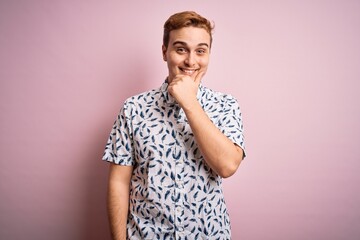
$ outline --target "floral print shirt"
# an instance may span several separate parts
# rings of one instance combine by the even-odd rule
[[[206,163],[196,143],[190,126],[183,111],[167,91],[168,84],[164,82],[161,87],[132,97],[126,100],[114,124],[103,155],[103,160],[121,165],[130,165],[134,166],[131,182],[130,199],[127,226],[127,239],[231,239],[229,216],[225,204],[222,187],[222,178],[215,173]],[[213,123],[233,142],[244,149],[243,127],[240,109],[236,100],[232,96],[217,92],[200,85],[197,94],[198,101]]]

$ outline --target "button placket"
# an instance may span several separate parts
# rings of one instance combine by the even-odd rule
[[[185,168],[184,160],[186,148],[184,141],[184,126],[186,125],[185,120],[185,115],[183,111],[180,107],[176,105],[174,109],[173,119],[174,125],[174,132],[176,139],[177,147],[181,153],[178,158],[174,159],[175,165],[174,173],[175,179],[174,177],[175,195],[174,201],[175,211],[175,218],[176,240],[184,233],[184,220],[185,214],[184,203],[185,195],[184,197],[185,192],[184,179],[184,166]]]
[[[175,186],[176,198],[175,205],[176,225],[176,229],[179,231],[183,231],[183,217],[184,213],[183,202],[184,195],[183,174],[183,169],[184,165],[182,160],[183,156],[181,158],[176,161],[175,170]]]

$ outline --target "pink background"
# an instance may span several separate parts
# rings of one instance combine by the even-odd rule
[[[109,239],[105,200],[108,165],[100,160],[113,121],[124,100],[131,95],[159,86],[166,76],[167,68],[161,57],[162,25],[173,12],[191,9],[215,21],[216,25],[210,68],[204,79],[204,85],[220,91],[231,93],[239,100],[243,112],[248,156],[234,176],[224,181],[226,198],[232,222],[233,239],[251,240],[360,239],[360,124],[360,1],[315,1],[209,1],[97,1],[93,0],[73,1],[21,1],[1,0],[0,5],[0,194],[0,239],[60,239]]]

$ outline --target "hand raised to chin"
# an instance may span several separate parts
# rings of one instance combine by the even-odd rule
[[[194,81],[191,77],[191,76],[180,74],[176,75],[169,84],[168,89],[169,94],[173,97],[180,106],[182,108],[185,110],[191,108],[192,105],[197,102],[197,92],[202,78],[205,73],[205,71],[200,71],[196,75]]]

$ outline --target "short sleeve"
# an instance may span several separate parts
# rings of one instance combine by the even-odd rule
[[[220,130],[224,134],[235,144],[242,148],[244,152],[244,159],[246,155],[245,148],[245,143],[243,131],[243,126],[242,115],[239,104],[235,98],[229,95],[226,95],[223,104],[222,114],[219,116],[218,125]]]
[[[127,108],[125,103],[117,117],[115,121],[106,145],[104,153],[102,159],[106,161],[121,165],[129,166],[135,164],[134,157],[133,144],[131,131],[132,127],[131,124],[130,117],[127,113]]]

